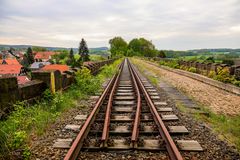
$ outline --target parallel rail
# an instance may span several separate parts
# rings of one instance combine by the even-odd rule
[[[139,139],[139,129],[141,121],[140,116],[141,118],[141,111],[142,107],[141,96],[143,96],[147,103],[149,107],[155,123],[158,127],[159,132],[161,136],[165,143],[167,151],[171,160],[181,160],[183,159],[179,151],[171,137],[167,129],[157,111],[152,100],[151,100],[150,96],[144,86],[138,74],[131,63],[127,60],[128,67],[133,85],[136,94],[137,100],[135,116],[133,122],[131,140],[131,148],[134,149],[138,148],[137,143]],[[85,122],[76,138],[65,157],[64,160],[70,160],[77,159],[79,153],[83,145],[85,139],[89,132],[91,126],[95,120],[98,113],[105,99],[108,97],[107,105],[106,109],[105,114],[104,124],[101,139],[101,148],[107,148],[107,144],[109,137],[109,132],[111,112],[113,103],[113,98],[117,88],[123,68],[124,61],[120,66],[118,71],[113,77],[108,84],[106,88],[98,100],[95,106]]]
[[[146,99],[149,106],[152,114],[154,118],[155,122],[158,126],[159,132],[166,144],[166,147],[171,160],[181,160],[183,159],[179,151],[171,137],[167,129],[158,113],[154,104],[144,86],[141,80],[136,71],[133,67],[132,64],[129,63],[129,60],[128,62],[130,67],[133,71],[133,73],[137,80],[143,93],[144,93],[145,99]]]

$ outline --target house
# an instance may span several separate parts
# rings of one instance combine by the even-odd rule
[[[30,69],[33,70],[37,70],[47,65],[50,65],[52,63],[48,62],[33,62],[35,63],[31,64]]]
[[[23,69],[22,65],[13,64],[9,65],[5,64],[1,64],[3,65],[0,65],[0,77],[3,77],[16,76],[20,75],[23,71]]]
[[[41,62],[41,61],[45,62],[50,60],[51,59],[53,55],[59,54],[59,52],[46,51],[44,52],[37,52],[33,54],[35,54],[34,58],[36,62]]]
[[[50,71],[59,70],[62,74],[64,71],[68,71],[69,69],[70,68],[66,65],[53,64],[51,65],[47,65],[42,68],[41,69],[41,70]]]
[[[20,63],[15,59],[2,59],[4,60],[0,60],[0,65],[2,64],[5,65],[3,64],[12,65],[20,65]]]
[[[19,84],[23,84],[30,81],[30,79],[26,76],[17,76],[18,85]]]

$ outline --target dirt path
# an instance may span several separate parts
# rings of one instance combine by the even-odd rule
[[[146,69],[154,73],[162,79],[170,83],[177,88],[184,92],[191,97],[205,106],[209,107],[213,112],[222,114],[231,115],[236,115],[240,114],[240,96],[235,95],[225,91],[209,85],[205,84],[193,79],[165,70],[158,67],[154,65],[144,62],[143,60],[135,59],[136,64],[140,64]]]

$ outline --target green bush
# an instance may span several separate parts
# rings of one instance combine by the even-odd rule
[[[237,86],[240,87],[240,81],[236,80],[235,79],[232,83]]]
[[[215,71],[210,71],[207,76],[210,78],[214,78],[216,75]]]
[[[226,83],[230,83],[234,81],[234,77],[230,75],[230,73],[228,69],[226,68],[219,68],[217,74],[214,78],[216,80]]]
[[[14,132],[11,140],[9,144],[10,148],[13,149],[17,149],[24,145],[25,140],[26,142],[27,137],[27,133],[24,131],[17,131],[15,132]]]
[[[172,60],[170,61],[161,61],[160,60],[159,65],[162,65],[167,66],[171,68],[179,69],[180,67],[177,61],[176,60]]]
[[[79,88],[83,93],[88,94],[92,94],[97,90],[100,88],[100,82],[99,78],[92,76],[90,70],[84,67],[84,68],[77,72],[76,77],[76,82],[78,83],[76,83]]]
[[[197,69],[195,67],[191,67],[187,70],[190,72],[197,73]]]

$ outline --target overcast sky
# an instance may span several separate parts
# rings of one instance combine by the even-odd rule
[[[167,49],[184,50],[198,48],[240,48],[240,0],[83,0],[0,0],[0,44],[27,44],[47,46],[72,47],[78,47],[79,42],[82,37],[86,39],[89,47],[109,46],[108,43],[109,39],[115,36],[121,36],[128,41],[136,37],[144,37],[152,41],[158,49]]]

